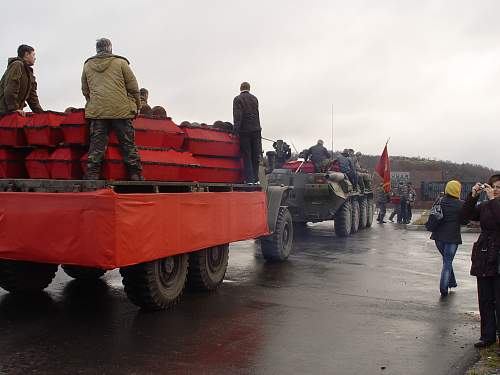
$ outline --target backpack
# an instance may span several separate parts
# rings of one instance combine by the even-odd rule
[[[425,225],[427,231],[433,232],[437,229],[441,222],[443,218],[443,213],[441,205],[442,198],[439,198],[433,205],[430,211],[429,217],[427,222]]]

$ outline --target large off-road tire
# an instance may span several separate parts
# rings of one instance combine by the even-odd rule
[[[188,283],[189,289],[196,290],[211,291],[216,289],[222,282],[224,278],[228,264],[229,250],[229,245],[225,244],[197,251],[189,254],[189,262]]]
[[[358,231],[360,222],[360,208],[359,203],[355,198],[352,202],[352,224],[351,233],[355,233]]]
[[[188,254],[181,254],[161,259],[121,268],[120,272],[123,278],[122,282],[126,293],[131,302],[146,310],[162,310],[170,307],[176,304],[179,300],[185,288],[188,270]]]
[[[34,262],[5,260],[0,260],[0,287],[12,293],[22,293],[39,292],[46,288],[51,282],[55,276],[58,266],[54,264],[38,263]]]
[[[283,261],[287,259],[291,253],[293,242],[293,232],[294,234],[292,217],[288,209],[284,207],[281,207],[278,216],[274,233],[268,236],[260,238],[260,241],[262,254],[265,259],[271,261]]]
[[[366,227],[371,227],[373,223],[374,211],[374,209],[373,198],[369,197],[367,199],[367,222]]]
[[[334,222],[334,226],[335,232],[338,237],[346,237],[350,235],[352,227],[352,206],[350,201],[345,201],[339,209],[335,215]]]
[[[363,229],[366,228],[367,224],[368,214],[368,208],[367,197],[363,196],[359,201],[360,216],[359,223],[359,229]]]
[[[62,265],[62,268],[67,275],[75,279],[82,280],[94,280],[98,279],[104,275],[107,271],[98,268],[86,267],[70,265]]]

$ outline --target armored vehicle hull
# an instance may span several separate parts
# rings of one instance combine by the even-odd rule
[[[285,204],[291,214],[296,229],[303,227],[309,222],[313,223],[322,221],[333,220],[336,234],[341,237],[345,237],[360,230],[371,226],[373,218],[373,194],[368,183],[363,189],[359,187],[355,189],[347,178],[342,174],[337,172],[317,173],[295,172],[290,169],[276,169],[266,177],[269,186],[285,186],[290,188]]]

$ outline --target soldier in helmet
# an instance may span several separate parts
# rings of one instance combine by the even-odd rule
[[[319,139],[317,142],[317,144],[309,148],[305,156],[306,162],[309,158],[314,165],[315,172],[318,173],[322,171],[325,165],[325,162],[330,159],[330,155],[327,150],[324,146],[323,140]]]

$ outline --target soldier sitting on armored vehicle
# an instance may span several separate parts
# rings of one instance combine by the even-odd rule
[[[289,145],[285,142],[282,140],[277,140],[277,141],[273,143],[273,147],[275,150],[276,154],[275,158],[275,162],[276,168],[281,168],[291,157],[291,149]]]
[[[354,157],[355,166],[359,181],[361,187],[364,191],[365,188],[369,190],[371,189],[371,175],[368,170],[362,167],[361,164],[362,153],[357,151]]]
[[[309,148],[304,156],[306,163],[309,157],[314,166],[315,172],[320,173],[318,172],[323,172],[328,169],[329,165],[331,164],[330,155],[327,149],[322,145],[325,143],[321,139],[317,141],[317,144]]]
[[[356,170],[354,161],[350,157],[350,149],[344,149],[344,151],[336,156],[336,159],[339,165],[340,172],[344,173],[348,177],[352,184],[354,189],[357,190],[358,188],[358,176]]]

